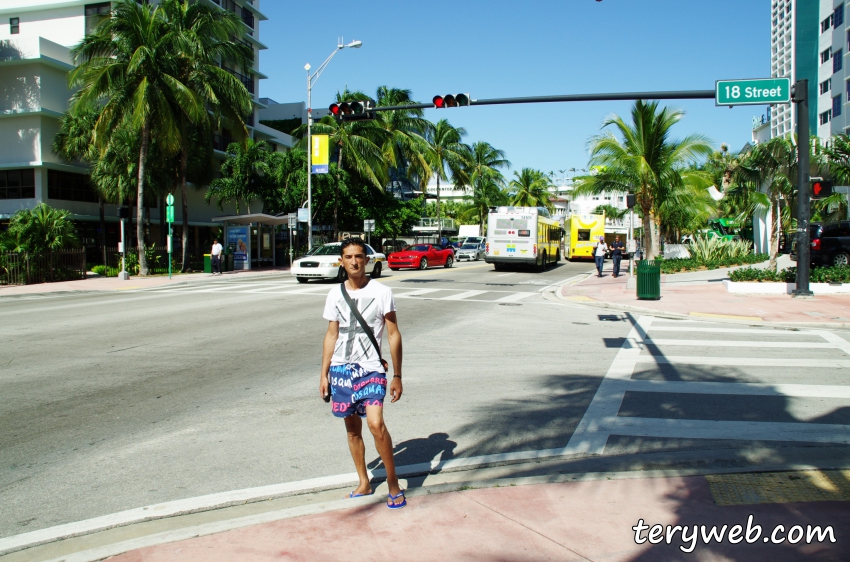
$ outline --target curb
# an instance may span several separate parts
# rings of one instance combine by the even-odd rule
[[[78,545],[66,545],[66,553],[59,553],[63,542],[77,537],[54,540],[52,551],[43,552],[50,558],[26,558],[45,560],[49,562],[92,562],[138,549],[201,537],[255,525],[383,503],[383,496],[376,491],[376,495],[354,499],[328,499],[328,491],[310,493],[288,498],[297,504],[279,508],[258,502],[247,506],[238,506],[244,513],[234,513],[228,518],[227,507],[219,513],[225,517],[212,521],[191,521],[178,516],[166,519],[164,527],[170,523],[172,527],[146,533],[141,529],[137,536],[114,541],[107,540],[98,545],[94,533],[77,539]],[[601,472],[569,472],[517,477],[487,476],[488,468],[466,471],[471,478],[411,487],[406,490],[406,497],[413,498],[474,489],[522,486],[542,484],[632,479],[650,479],[703,476],[714,474],[744,474],[815,470],[845,469],[849,467],[846,460],[842,463],[784,463],[760,466],[749,469],[739,467],[709,468],[683,468]],[[16,550],[21,554],[38,554],[26,551],[38,545]],[[255,513],[245,513],[246,509],[254,508]],[[128,524],[123,529],[131,528],[135,524]],[[3,554],[16,554],[10,550]]]

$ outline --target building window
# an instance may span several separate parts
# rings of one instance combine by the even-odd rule
[[[831,25],[831,21],[832,15],[821,22],[821,33],[825,33],[826,32],[830,29]]]
[[[832,98],[832,117],[836,117],[841,115],[842,103],[842,97],[840,93],[839,95]]]
[[[15,18],[10,18],[9,22],[10,26],[10,34],[18,34],[20,33],[20,29],[19,18],[17,17],[13,17]]]
[[[5,199],[33,199],[35,196],[35,175],[33,169],[24,169],[20,170],[0,170],[0,200]]]
[[[833,71],[834,73],[842,70],[843,65],[843,61],[842,50],[839,50],[834,53],[833,58]]]
[[[830,90],[830,82],[832,82],[828,79],[820,83],[820,90],[819,92],[821,95],[829,92]]]
[[[819,121],[820,125],[823,125],[828,124],[831,118],[831,110],[827,110],[819,115]]]
[[[89,176],[75,173],[52,170],[48,170],[48,198],[56,200],[87,202],[98,203],[98,198],[91,186]]]
[[[101,22],[109,18],[111,10],[111,2],[103,2],[96,4],[89,4],[85,6],[85,27],[86,35],[92,34]]]
[[[830,60],[831,54],[831,47],[830,47],[820,53],[820,60],[821,64],[823,64]]]
[[[844,4],[840,4],[834,11],[833,16],[833,26],[836,27],[843,25],[844,19]]]

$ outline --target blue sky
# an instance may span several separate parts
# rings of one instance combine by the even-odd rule
[[[333,51],[338,37],[363,40],[363,47],[339,52],[313,89],[313,107],[326,107],[344,86],[373,94],[380,85],[411,89],[416,100],[426,102],[437,94],[469,92],[473,99],[602,92],[696,89],[713,89],[716,79],[769,77],[769,0],[589,0],[473,2],[392,2],[381,0],[366,2],[301,2],[262,0],[260,8],[270,19],[262,23],[261,40],[270,48],[261,54],[261,70],[270,77],[261,83],[261,95],[282,102],[306,100],[305,62],[316,68]],[[443,117],[468,130],[467,142],[484,140],[505,151],[514,171],[526,166],[548,171],[587,167],[587,138],[599,133],[604,118],[614,112],[627,117],[631,102],[583,102],[474,107],[425,111],[433,122]],[[752,117],[767,110],[762,106],[719,108],[710,100],[663,102],[687,113],[673,131],[676,139],[695,132],[708,136],[716,146],[725,141],[735,151],[751,139]]]

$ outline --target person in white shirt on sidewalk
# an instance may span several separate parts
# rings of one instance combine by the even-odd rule
[[[211,265],[212,273],[214,276],[217,272],[221,276],[221,256],[223,249],[222,245],[214,238],[213,243],[211,250]]]
[[[594,253],[595,262],[598,273],[598,277],[602,277],[602,273],[604,264],[605,255],[608,249],[608,247],[604,240],[603,236],[599,236],[598,239],[597,245],[595,246]]]

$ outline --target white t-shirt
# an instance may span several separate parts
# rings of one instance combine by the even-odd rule
[[[596,248],[595,255],[598,256],[604,256],[607,249],[607,245],[603,242],[598,243],[598,244]]]
[[[327,296],[323,317],[329,321],[339,322],[339,334],[331,361],[331,365],[343,365],[349,363],[357,363],[368,371],[384,372],[378,354],[368,336],[363,330],[344,298],[339,285],[335,285]],[[354,291],[348,290],[349,295],[367,324],[372,330],[377,342],[381,345],[385,321],[384,316],[396,310],[391,288],[371,279],[364,288]]]
[[[223,249],[222,245],[219,243],[217,243],[213,245],[212,250],[212,256],[216,256],[220,255]]]

